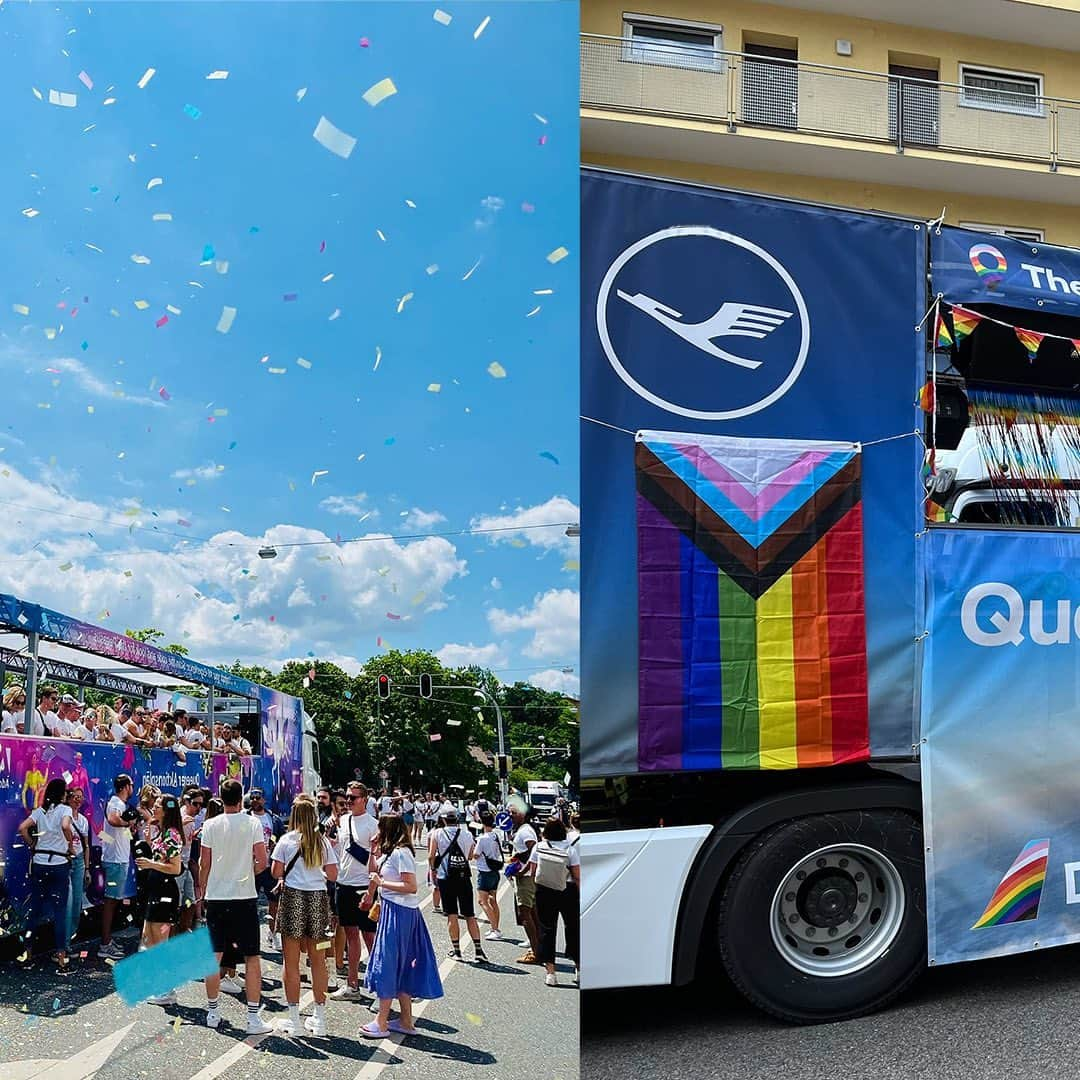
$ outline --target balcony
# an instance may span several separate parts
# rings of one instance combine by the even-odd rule
[[[647,43],[620,38],[581,35],[582,146],[585,151],[698,162],[963,191],[1080,203],[1080,186],[1064,180],[1080,167],[1080,103],[768,57]]]

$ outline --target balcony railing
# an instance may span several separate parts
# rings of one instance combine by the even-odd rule
[[[581,103],[583,107],[721,123],[733,131],[748,126],[892,145],[899,153],[909,148],[1044,163],[1053,170],[1059,164],[1080,165],[1080,103],[983,86],[964,86],[748,54],[592,35],[581,35]]]

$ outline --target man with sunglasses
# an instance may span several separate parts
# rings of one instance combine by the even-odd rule
[[[369,918],[370,904],[361,906],[367,892],[376,857],[372,849],[379,823],[367,813],[368,790],[361,782],[353,781],[348,784],[347,800],[349,811],[338,824],[338,850],[339,868],[336,892],[337,917],[345,936],[347,959],[347,984],[330,995],[333,1000],[355,1000],[361,997],[359,978],[361,939],[366,946],[370,958],[377,927]]]
[[[250,808],[248,813],[259,822],[262,828],[268,854],[272,851],[275,843],[287,830],[281,819],[266,808],[264,793],[261,788],[253,788],[250,793]],[[280,937],[276,933],[276,921],[278,905],[278,895],[275,890],[276,882],[270,870],[268,857],[268,866],[255,878],[256,894],[261,893],[267,900],[269,912],[268,947],[280,950]]]

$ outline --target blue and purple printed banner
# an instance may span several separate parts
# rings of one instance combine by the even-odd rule
[[[933,528],[926,539],[929,607],[922,698],[922,768],[930,960],[937,965],[1080,941],[1080,587],[1080,532]]]

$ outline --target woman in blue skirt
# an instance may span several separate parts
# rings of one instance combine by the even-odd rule
[[[401,816],[386,814],[379,818],[378,844],[381,854],[376,872],[371,873],[369,888],[362,905],[370,906],[377,888],[381,897],[376,936],[366,970],[365,985],[379,999],[379,1011],[375,1020],[360,1028],[361,1035],[369,1038],[385,1038],[392,1032],[409,1035],[416,1034],[412,1013],[412,998],[436,999],[444,995],[431,939],[419,907],[421,899],[418,889],[414,852],[408,830]],[[391,1004],[397,998],[401,1018],[390,1021]]]

